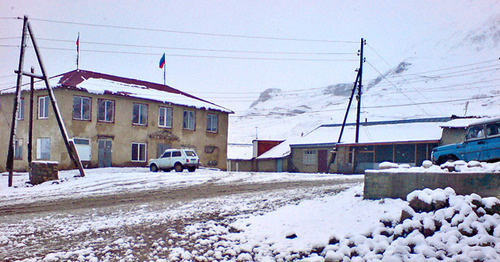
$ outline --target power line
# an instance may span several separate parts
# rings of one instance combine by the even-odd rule
[[[173,57],[178,57],[201,58],[221,59],[244,60],[249,60],[272,61],[293,61],[316,62],[342,62],[357,61],[354,59],[328,59],[290,58],[281,58],[259,57],[250,57],[228,56],[221,56],[199,55],[173,54],[168,54],[168,56]],[[160,54],[156,52],[151,53],[147,52],[116,51],[112,50],[102,50],[84,49],[80,49],[80,51],[90,52],[97,53],[102,53],[111,54],[109,53],[117,54],[140,55],[158,56]],[[40,47],[38,48],[49,50],[71,51],[73,52],[76,50],[72,48],[45,47]],[[0,45],[0,47],[15,47],[20,48],[16,45]]]
[[[77,25],[93,27],[98,27],[119,29],[132,30],[144,31],[159,32],[181,34],[200,35],[204,36],[221,37],[241,38],[252,39],[274,40],[285,41],[312,42],[335,43],[347,43],[345,44],[359,43],[356,41],[332,40],[318,39],[287,38],[265,36],[249,35],[224,34],[220,33],[210,33],[202,32],[186,31],[174,30],[151,28],[110,25],[92,23],[74,22],[67,21],[55,20],[36,18],[29,18],[32,20],[44,22],[64,24]],[[18,19],[22,19],[20,16]]]
[[[486,97],[465,98],[463,99],[446,100],[436,101],[431,101],[418,103],[398,104],[391,105],[369,106],[364,107],[362,108],[369,109],[382,108],[386,108],[405,107],[419,105],[434,104],[447,103],[460,102],[474,100],[478,100],[491,98],[495,98],[497,96],[488,96]],[[240,117],[259,116],[264,116],[269,118],[270,114],[251,114],[249,115],[230,115],[230,117]],[[307,113],[320,113],[325,112],[342,111],[346,109],[333,109],[329,110],[321,110],[304,112]],[[279,114],[281,113],[277,113],[275,114]]]
[[[180,50],[194,51],[213,52],[239,53],[265,54],[282,54],[289,55],[287,54],[304,55],[353,55],[353,53],[343,52],[292,52],[270,51],[264,51],[242,50],[235,50],[219,49],[197,48],[171,47],[160,46],[150,45],[126,44],[114,43],[98,42],[90,41],[80,41],[80,44],[102,45],[107,46],[131,47],[146,48]],[[38,38],[38,40],[57,42],[74,43],[76,42],[74,40],[52,39],[48,38]]]
[[[403,92],[395,85],[388,79],[378,70],[369,62],[366,63],[373,69],[379,73],[379,75],[383,77],[389,83],[400,93],[404,96],[410,101],[414,104],[426,114],[430,116],[430,114],[426,112],[423,108],[419,107],[412,99]]]

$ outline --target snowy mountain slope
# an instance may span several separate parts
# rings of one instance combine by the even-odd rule
[[[498,48],[500,41],[500,14],[494,10],[488,10],[487,6],[473,6],[477,12],[482,12],[483,20],[473,21],[465,19],[455,32],[445,32],[438,38],[425,41],[408,50],[406,55],[396,57],[400,62],[396,65],[390,65],[382,55],[389,51],[373,48],[369,42],[365,47],[366,62],[363,71],[363,90],[361,112],[362,121],[390,120],[458,115],[493,116],[500,115],[500,53]],[[352,83],[336,83],[326,87],[305,87],[301,90],[288,91],[277,87],[264,91],[246,112],[238,112],[231,118],[229,142],[249,142],[257,137],[261,139],[288,139],[307,133],[322,124],[342,122],[353,85]],[[349,115],[348,122],[355,122],[356,99],[354,100]],[[352,75],[353,83],[356,76],[354,71]]]

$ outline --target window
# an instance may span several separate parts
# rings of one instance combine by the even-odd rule
[[[490,123],[486,125],[487,135],[488,136],[496,136],[500,134],[500,122],[496,122],[498,123]]]
[[[98,99],[98,121],[101,122],[106,122],[110,123],[114,122],[115,106],[115,101],[111,100]]]
[[[75,138],[73,139],[75,146],[75,147],[78,153],[78,155],[81,161],[91,161],[91,150],[90,139]]]
[[[22,160],[23,154],[23,139],[16,139],[14,145],[14,159],[18,160]]]
[[[207,131],[210,132],[218,132],[218,115],[214,114],[207,114]]]
[[[48,117],[49,98],[48,96],[42,96],[38,98],[38,119],[47,119]]]
[[[37,159],[42,160],[50,160],[50,138],[38,138],[37,141]]]
[[[17,120],[23,120],[24,118],[24,103],[25,105],[24,100],[24,98],[21,98],[19,102],[18,109]]]
[[[73,119],[78,120],[90,120],[91,118],[91,98],[87,97],[75,96],[73,98]]]
[[[172,153],[172,157],[181,157],[182,156],[180,151],[173,151]]]
[[[193,111],[186,111],[186,109],[183,113],[183,129],[194,130],[195,130],[195,112]]]
[[[473,126],[469,128],[466,138],[467,140],[472,139],[476,139],[485,137],[483,131],[482,126]]]
[[[163,158],[170,158],[171,156],[171,152],[169,151],[167,152],[166,152],[160,157]]]
[[[135,162],[145,162],[146,160],[146,144],[144,143],[132,143],[132,149],[131,156],[131,160]]]
[[[147,125],[147,120],[148,108],[146,104],[135,104],[134,102],[133,107],[133,124],[140,125]]]
[[[171,128],[172,126],[172,108],[170,107],[159,107],[159,116],[158,125],[161,127]]]
[[[317,163],[317,151],[315,150],[306,150],[304,151],[303,160],[303,164],[306,165],[316,165]]]

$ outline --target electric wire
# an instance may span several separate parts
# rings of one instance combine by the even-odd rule
[[[93,27],[112,28],[116,29],[133,30],[142,31],[159,32],[168,33],[183,34],[196,35],[218,37],[242,38],[249,39],[277,40],[282,41],[312,42],[335,43],[345,43],[347,44],[358,43],[358,41],[333,40],[319,39],[288,38],[274,37],[268,36],[246,35],[227,34],[219,33],[212,33],[202,32],[186,31],[152,28],[110,25],[91,23],[76,22],[46,19],[36,18],[30,17],[30,20],[38,21],[43,22],[64,24],[86,26]],[[24,18],[18,17],[19,20]]]
[[[200,58],[220,59],[241,60],[247,60],[270,61],[292,61],[315,62],[343,62],[358,61],[353,59],[335,59],[295,58],[283,58],[261,57],[254,57],[232,56],[222,56],[200,55],[176,54],[168,54],[169,57]],[[140,55],[156,56],[160,55],[156,52],[138,52],[126,51],[104,50],[80,49],[80,51],[97,53],[114,54]],[[71,48],[49,47],[39,46],[40,49],[52,50],[69,51],[76,51]],[[0,47],[15,47],[20,48],[16,45],[0,45]]]
[[[418,103],[396,104],[391,105],[369,106],[363,106],[364,109],[389,108],[405,107],[419,105],[434,104],[447,103],[460,102],[474,100],[479,100],[491,98],[495,98],[495,96],[486,96],[484,97],[479,97],[459,99],[450,100],[432,101]],[[245,115],[231,115],[228,117],[244,117],[259,116],[268,117],[272,115],[273,114],[250,114],[252,113]],[[340,109],[319,110],[313,111],[307,111],[304,113],[320,113],[327,112],[342,111],[346,110],[342,108]],[[276,115],[281,115],[287,113],[276,113]]]

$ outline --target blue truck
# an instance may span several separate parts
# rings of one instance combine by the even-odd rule
[[[432,162],[439,165],[449,161],[463,160],[468,162],[472,160],[492,162],[500,161],[500,117],[496,118],[492,118],[471,123],[467,128],[466,134],[463,142],[459,143],[440,146],[433,149],[431,153]]]

